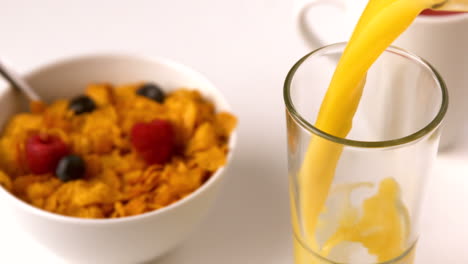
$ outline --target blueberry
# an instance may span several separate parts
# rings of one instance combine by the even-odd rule
[[[157,102],[162,103],[163,102],[165,97],[164,93],[161,88],[157,85],[152,83],[147,83],[143,85],[135,92],[139,95],[144,96],[153,100]]]
[[[94,101],[89,97],[85,95],[80,95],[80,96],[73,98],[70,102],[68,106],[69,109],[73,111],[77,115],[79,115],[88,112],[92,112],[95,108],[96,110],[96,105]]]
[[[64,157],[59,161],[59,162],[56,169],[56,175],[61,181],[65,182],[82,178],[84,176],[85,172],[85,164],[82,158],[76,155],[68,155]]]

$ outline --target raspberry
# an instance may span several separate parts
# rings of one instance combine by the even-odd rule
[[[174,147],[174,129],[169,121],[156,119],[148,123],[137,123],[132,127],[131,134],[131,140],[132,144],[141,157],[149,164],[161,164],[169,161],[173,153]]]
[[[49,135],[41,135],[37,134],[31,136],[27,139],[25,147],[26,153],[26,160],[30,171],[35,174],[42,174],[51,172],[55,171],[57,165],[60,159],[65,156],[69,153],[69,149],[67,145],[58,137]]]

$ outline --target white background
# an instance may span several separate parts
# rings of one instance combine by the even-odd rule
[[[196,233],[183,245],[154,264],[214,263],[279,264],[292,263],[291,243],[287,187],[284,107],[282,99],[282,86],[285,75],[294,62],[309,50],[302,44],[294,29],[293,16],[293,4],[291,0],[213,0],[91,1],[54,1],[50,0],[34,1],[0,0],[0,59],[6,60],[21,73],[60,57],[100,51],[118,51],[170,58],[197,69],[213,81],[229,100],[240,120],[238,148],[222,192],[214,208]],[[417,251],[417,264],[468,264],[468,225],[468,142],[459,142],[457,149],[441,154],[429,183],[424,202],[422,232]],[[5,215],[0,214],[0,263],[66,263],[31,240]],[[333,19],[322,27],[333,26]]]

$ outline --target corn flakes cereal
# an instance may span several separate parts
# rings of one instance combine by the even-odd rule
[[[110,84],[89,84],[85,91],[85,96],[78,99],[56,101],[48,105],[42,102],[30,102],[31,113],[23,113],[13,116],[6,126],[0,139],[0,186],[29,204],[51,212],[68,216],[87,218],[113,218],[137,215],[162,208],[179,200],[196,190],[219,168],[225,164],[228,150],[228,140],[238,121],[232,114],[225,112],[217,113],[213,104],[202,97],[198,91],[181,88],[164,95],[163,101],[140,89],[144,84],[131,84],[114,87]],[[70,170],[84,163],[83,174],[72,176],[79,170]],[[65,156],[56,156],[58,148]]]
[[[4,187],[8,191],[12,189],[12,183],[10,179],[4,172],[0,171],[0,185]]]

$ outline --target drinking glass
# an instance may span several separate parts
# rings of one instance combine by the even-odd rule
[[[288,73],[284,86],[284,99],[286,107],[288,167],[295,259],[295,264],[328,264],[332,263],[381,264],[404,264],[413,263],[414,251],[419,234],[418,229],[422,195],[437,153],[440,134],[440,125],[448,108],[448,99],[445,84],[435,69],[424,60],[401,49],[389,47],[369,69],[363,93],[353,120],[352,128],[345,139],[327,133],[314,126],[322,101],[340,57],[345,47],[345,42],[322,47],[308,54],[299,60]],[[393,242],[399,245],[392,251],[381,255],[372,253],[391,246]],[[300,172],[307,166],[317,174],[312,179]],[[339,228],[344,228],[338,243],[329,243]],[[308,164],[307,154],[316,157],[313,164]],[[318,218],[314,219],[312,210],[320,211]],[[385,185],[394,191],[385,193]],[[361,240],[372,239],[365,244]],[[334,122],[340,122],[340,118],[335,118]]]

